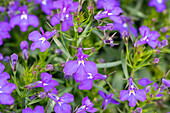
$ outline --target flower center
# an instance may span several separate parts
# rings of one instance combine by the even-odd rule
[[[148,42],[149,41],[147,36],[146,36],[140,41],[147,41]]]
[[[109,11],[106,11],[102,12],[102,14],[107,14],[108,12]]]
[[[125,22],[123,25],[124,29],[125,28],[128,26]]]
[[[0,93],[3,93],[3,91],[0,91]],[[1,86],[0,86],[1,89],[3,87]]]
[[[91,73],[88,73],[89,77],[88,75],[88,79],[92,79],[93,77]]]
[[[78,63],[78,65],[83,64],[84,67],[84,60],[79,60]]]
[[[157,0],[157,1],[160,5],[163,1],[161,0]]]
[[[66,14],[66,19],[70,18],[69,17],[69,14]]]
[[[46,5],[47,0],[42,0],[42,4],[45,5]]]
[[[27,19],[27,15],[24,10],[21,16],[21,20],[24,19],[28,20]]]
[[[46,42],[46,38],[45,37],[42,37],[38,40],[42,41],[43,44],[45,40]]]
[[[112,13],[108,13],[109,16],[114,14]]]
[[[63,8],[63,13],[67,12],[66,11],[66,7]]]
[[[49,84],[43,83],[43,86],[45,86]]]
[[[134,96],[135,94],[134,90],[130,90],[129,95],[133,94]]]

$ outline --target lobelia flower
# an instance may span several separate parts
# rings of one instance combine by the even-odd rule
[[[154,82],[152,81],[151,81],[147,78],[143,78],[139,80],[138,83],[139,84],[143,86],[146,86]]]
[[[107,23],[106,26],[97,26],[97,28],[99,28],[101,30],[108,30],[112,31],[113,29],[113,23]]]
[[[142,89],[137,89],[133,84],[132,78],[129,78],[129,89],[127,90],[122,90],[120,93],[120,100],[123,101],[128,100],[129,102],[129,106],[132,107],[136,106],[137,99],[138,100],[142,101],[142,102],[146,100],[147,96],[146,98],[146,94],[144,90]]]
[[[0,60],[3,60],[3,56],[0,52]]]
[[[78,50],[77,59],[78,60],[70,61],[66,62],[64,69],[65,76],[66,75],[74,75],[74,77],[77,81],[81,81],[85,79],[86,79],[87,75],[87,71],[89,73],[97,73],[97,67],[95,63],[91,61],[85,61],[85,58],[88,58],[88,55],[84,54],[83,53],[81,46]]]
[[[159,63],[159,58],[155,58],[153,62],[154,63]]]
[[[37,48],[38,48],[42,51],[40,52],[45,52],[47,48],[51,47],[50,46],[50,42],[46,41],[53,36],[58,31],[54,30],[51,32],[48,31],[44,33],[44,29],[43,31],[42,27],[40,27],[40,30],[42,32],[42,36],[39,32],[39,31],[34,31],[29,34],[28,39],[32,41],[33,41],[33,42],[30,48],[31,48],[32,52],[33,51]]]
[[[0,46],[3,45],[3,39],[10,38],[11,37],[9,33],[10,29],[11,30],[10,26],[8,22],[2,22],[4,21],[0,22]]]
[[[15,98],[11,97],[10,93],[11,94],[13,90],[17,88],[15,84],[12,83],[8,83],[7,79],[10,79],[10,77],[8,73],[4,72],[3,72],[5,68],[5,67],[1,62],[0,65],[0,103],[4,105],[4,104],[11,105],[14,103],[14,99]]]
[[[34,109],[33,111],[31,108],[27,108],[22,110],[22,113],[44,113],[44,108],[41,106],[37,105]]]
[[[39,87],[43,87],[45,92],[47,93],[48,92],[52,90],[55,86],[59,85],[59,84],[56,80],[52,80],[52,75],[48,74],[50,73],[44,72],[42,73],[41,74],[41,81],[38,81],[32,84],[30,84],[34,87],[32,88]]]
[[[62,31],[67,31],[71,25],[72,27],[73,25],[73,16],[69,13],[72,12],[73,12],[77,10],[79,6],[79,3],[77,2],[73,2],[73,0],[57,0],[59,1],[54,1],[53,3],[53,7],[57,9],[60,9],[61,11],[61,13],[60,14],[56,14],[52,17],[50,22],[52,26],[55,26],[56,24],[60,24],[60,22],[62,23],[61,28]]]
[[[121,104],[119,102],[114,99],[113,98],[113,94],[110,94],[108,95],[100,90],[98,91],[100,92],[98,92],[103,99],[104,99],[103,102],[103,103],[101,107],[104,111],[105,109],[109,103],[116,104],[116,105]]]
[[[38,18],[34,15],[28,15],[27,11],[27,7],[25,4],[23,7],[19,7],[19,10],[21,13],[15,16],[11,17],[10,21],[10,25],[13,29],[15,26],[15,25],[19,25],[20,28],[22,32],[28,31],[27,30],[28,26],[30,25],[34,27],[38,27],[39,23],[39,22]]]
[[[162,81],[167,87],[170,87],[170,80],[165,80],[167,79],[163,78]]]
[[[138,113],[142,113],[142,108],[138,107],[137,106],[136,111]]]
[[[147,27],[143,25],[143,27],[142,25],[139,29],[140,33],[142,36],[142,38],[138,41],[137,42],[135,45],[135,46],[142,45],[148,43],[148,45],[152,47],[154,49],[155,49],[158,43],[158,40],[157,40],[160,35],[157,31],[151,31],[150,33],[150,29]]]
[[[54,9],[53,4],[53,0],[35,0],[33,1],[37,4],[38,2],[41,6],[42,11],[46,14],[49,15],[50,15],[53,9]]]
[[[94,105],[87,96],[83,98],[82,102],[82,106],[77,109],[76,113],[86,113],[86,111],[91,112],[93,113],[97,111],[97,109],[92,107],[94,106]]]
[[[127,17],[123,15],[121,17],[123,21],[123,23],[122,24],[118,23],[113,23],[113,30],[118,30],[120,32],[121,36],[125,36],[123,37],[129,36],[130,32],[133,36],[137,37],[138,33],[137,34],[137,29],[131,25],[133,25],[133,23],[130,18]]]
[[[149,6],[152,7],[156,7],[157,12],[161,12],[165,10],[166,8],[166,4],[164,3],[168,0],[150,0],[149,2]]]
[[[165,39],[163,40],[161,41],[163,42],[158,41],[158,47],[162,48],[168,45],[168,41],[169,40]]]
[[[104,7],[105,6],[105,2],[106,4],[109,3],[114,7],[120,7],[120,4],[118,0],[97,0],[97,4],[96,4],[98,9],[100,9]]]
[[[18,59],[18,55],[14,53],[11,55],[12,67],[13,71],[16,71],[16,68]]]
[[[98,71],[96,67],[96,71],[95,71],[91,73],[88,73],[87,71],[86,77],[83,81],[82,79],[81,82],[79,85],[79,89],[82,90],[87,89],[85,90],[90,90],[92,88],[93,84],[93,80],[101,79],[105,79],[108,77],[106,75],[102,75],[97,72]],[[81,81],[77,80],[78,77],[76,76],[78,75],[74,76],[77,83]]]
[[[95,16],[94,15],[94,19],[99,20],[99,19],[108,17],[113,21],[116,23],[122,23],[122,20],[120,16],[118,15],[124,11],[119,7],[114,7],[113,4],[109,3],[111,2],[107,2],[103,4],[104,10],[104,11],[100,13]]]
[[[27,41],[22,41],[20,45],[20,47],[22,51],[24,59],[27,60],[28,58],[28,51],[29,45]]]
[[[57,91],[55,88],[52,92],[47,94],[49,98],[50,98],[57,103],[56,104],[54,107],[54,109],[55,113],[71,113],[71,107],[68,103],[75,101],[74,100],[74,99],[73,95],[69,93],[65,93],[63,96],[59,97],[57,95]]]

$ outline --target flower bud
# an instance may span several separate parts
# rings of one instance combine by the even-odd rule
[[[18,58],[18,55],[14,53],[14,54],[11,55],[11,58],[13,71],[16,71],[17,62]]]
[[[48,64],[46,68],[46,70],[54,71],[53,70],[53,65],[52,64]]]

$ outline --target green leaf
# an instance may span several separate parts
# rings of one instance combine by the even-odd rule
[[[66,93],[72,92],[70,91],[74,88],[72,87],[65,87],[67,88],[62,88],[58,90],[58,95],[59,97]]]
[[[102,91],[108,94],[110,93],[107,91],[107,90],[100,86],[96,84],[93,84],[93,86]]]
[[[121,59],[123,71],[127,80],[129,77],[128,71],[127,68],[127,62],[125,58],[124,60],[124,51],[122,49],[121,55]]]
[[[106,68],[110,67],[114,67],[117,66],[121,64],[121,61],[117,61],[113,62],[105,63],[96,64],[98,68],[103,68],[108,67]]]
[[[37,99],[33,101],[32,100],[29,104],[28,102],[28,105],[33,105],[31,104],[37,103],[43,100],[41,99]]]
[[[62,50],[65,55],[63,56],[67,59],[68,58],[72,58],[70,54],[64,47],[57,38],[55,35],[53,38],[55,43],[56,43],[58,47]]]

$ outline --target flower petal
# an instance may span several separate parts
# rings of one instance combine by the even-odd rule
[[[137,100],[143,101],[142,102],[146,100],[147,96],[146,98],[146,94],[144,90],[140,89],[141,90],[136,90],[135,96]]]
[[[129,106],[132,107],[136,106],[136,103],[137,101],[134,95],[130,95],[128,99],[129,103]]]
[[[34,31],[30,33],[28,37],[28,39],[34,42],[40,41],[39,40],[41,37],[42,35],[38,32],[40,31]]]
[[[14,98],[12,97],[10,96],[12,95],[0,93],[0,103],[4,105],[4,104],[11,105],[14,103]]]
[[[93,84],[93,80],[90,79],[89,81],[88,79],[86,80],[81,81],[80,86],[79,84],[79,89],[82,90],[87,89],[85,90],[90,90],[92,88]]]
[[[128,100],[129,96],[129,93],[128,92],[130,91],[126,90],[122,90],[120,93],[120,97],[119,97],[121,101],[123,101]]]
[[[78,64],[77,60],[73,61],[70,61],[66,62],[64,69],[65,76],[66,75],[72,75],[76,72],[78,68]]]
[[[33,113],[44,113],[44,108],[41,106],[38,105],[34,108]]]
[[[74,99],[73,95],[69,93],[65,93],[62,97],[59,98],[65,102],[63,103],[69,103],[74,101]]]
[[[33,15],[28,15],[28,24],[32,26],[37,27],[39,26],[39,21],[37,16]]]

